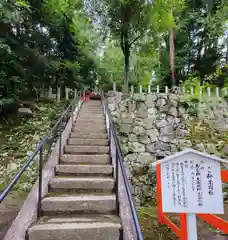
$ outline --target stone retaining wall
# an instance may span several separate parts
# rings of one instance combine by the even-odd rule
[[[190,103],[180,95],[170,94],[136,94],[131,98],[121,101],[120,93],[119,95],[108,98],[109,106],[113,119],[116,123],[123,151],[125,155],[125,164],[128,170],[128,176],[132,184],[136,203],[141,205],[147,201],[151,196],[155,182],[154,175],[150,169],[151,163],[164,157],[188,147],[192,147],[192,141],[186,138],[189,134],[189,121],[196,119],[208,119],[212,127],[216,128],[221,131],[228,131],[228,116],[224,114],[228,104],[222,101],[202,103],[198,103],[193,100]],[[211,153],[215,153],[215,148],[211,143],[205,146],[198,142],[197,148]]]

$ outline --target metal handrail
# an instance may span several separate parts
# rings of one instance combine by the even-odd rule
[[[132,196],[131,188],[128,180],[126,170],[124,164],[124,156],[120,146],[119,140],[118,140],[116,128],[114,123],[113,123],[111,115],[109,110],[107,104],[104,99],[103,94],[101,94],[102,96],[102,102],[104,110],[106,125],[107,123],[107,119],[106,119],[108,116],[108,126],[105,126],[108,128],[109,138],[109,144],[111,148],[111,134],[113,138],[115,143],[117,157],[116,155],[116,187],[117,185],[116,194],[116,201],[118,202],[119,201],[118,191],[119,179],[119,174],[118,176],[119,169],[118,165],[119,166],[123,177],[124,185],[127,195],[128,200],[130,207],[133,220],[137,236],[137,240],[143,240],[143,237],[137,213]],[[119,203],[118,203],[117,204],[118,209],[119,207]],[[117,213],[119,213],[119,209],[118,210],[117,208]]]
[[[58,135],[59,133],[59,161],[61,157],[62,141],[62,133],[69,119],[70,118],[69,113],[71,113],[72,123],[72,127],[73,125],[73,113],[75,109],[78,98],[74,98],[74,99],[69,105],[63,112],[58,120],[52,129],[50,130],[48,134],[44,136],[31,156],[29,156],[27,161],[21,168],[14,176],[12,180],[5,189],[1,192],[0,193],[0,203],[5,199],[14,186],[18,181],[19,180],[21,175],[25,172],[30,165],[35,159],[35,158],[39,153],[39,177],[38,198],[38,218],[41,214],[41,210],[42,190],[42,173],[43,159],[47,160],[48,157],[52,146]],[[44,148],[46,143],[50,143],[49,144],[47,151],[46,156],[44,156]],[[64,128],[63,128],[62,124],[64,123]],[[49,142],[50,138],[52,140]],[[77,113],[78,114],[80,108]]]

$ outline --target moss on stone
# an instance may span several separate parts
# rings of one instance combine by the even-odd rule
[[[221,157],[228,157],[228,152],[224,151],[225,146],[227,146],[228,142],[228,131],[222,132],[220,132],[213,128],[208,123],[203,120],[196,120],[188,121],[189,135],[185,138],[191,141],[193,149],[200,150],[199,147],[200,145],[205,147],[206,152],[215,154]],[[210,146],[214,146],[215,150],[215,152],[210,151]]]

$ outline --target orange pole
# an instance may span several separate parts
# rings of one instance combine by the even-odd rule
[[[226,170],[222,170],[221,173],[221,177],[223,182],[228,182],[228,171]]]
[[[228,221],[225,220],[215,215],[211,214],[197,214],[197,216],[198,216],[205,221],[215,228],[219,229],[221,231],[226,234],[228,234]]]
[[[183,240],[188,240],[187,225],[187,218],[185,213],[181,213],[180,216],[180,233],[181,231],[180,235],[180,239]]]
[[[163,223],[163,219],[162,204],[162,194],[161,173],[161,168],[160,164],[157,164],[156,167],[156,180],[157,192],[156,190],[157,194],[157,209],[158,219],[158,223],[161,224]]]

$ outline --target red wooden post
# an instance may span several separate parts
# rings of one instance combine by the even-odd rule
[[[156,184],[157,190],[156,188],[157,196],[157,209],[158,219],[158,223],[161,224],[163,223],[163,219],[162,204],[162,194],[161,177],[161,168],[160,164],[157,164],[156,167]]]
[[[187,225],[187,218],[185,213],[181,213],[180,216],[180,239],[183,240],[188,240]]]

